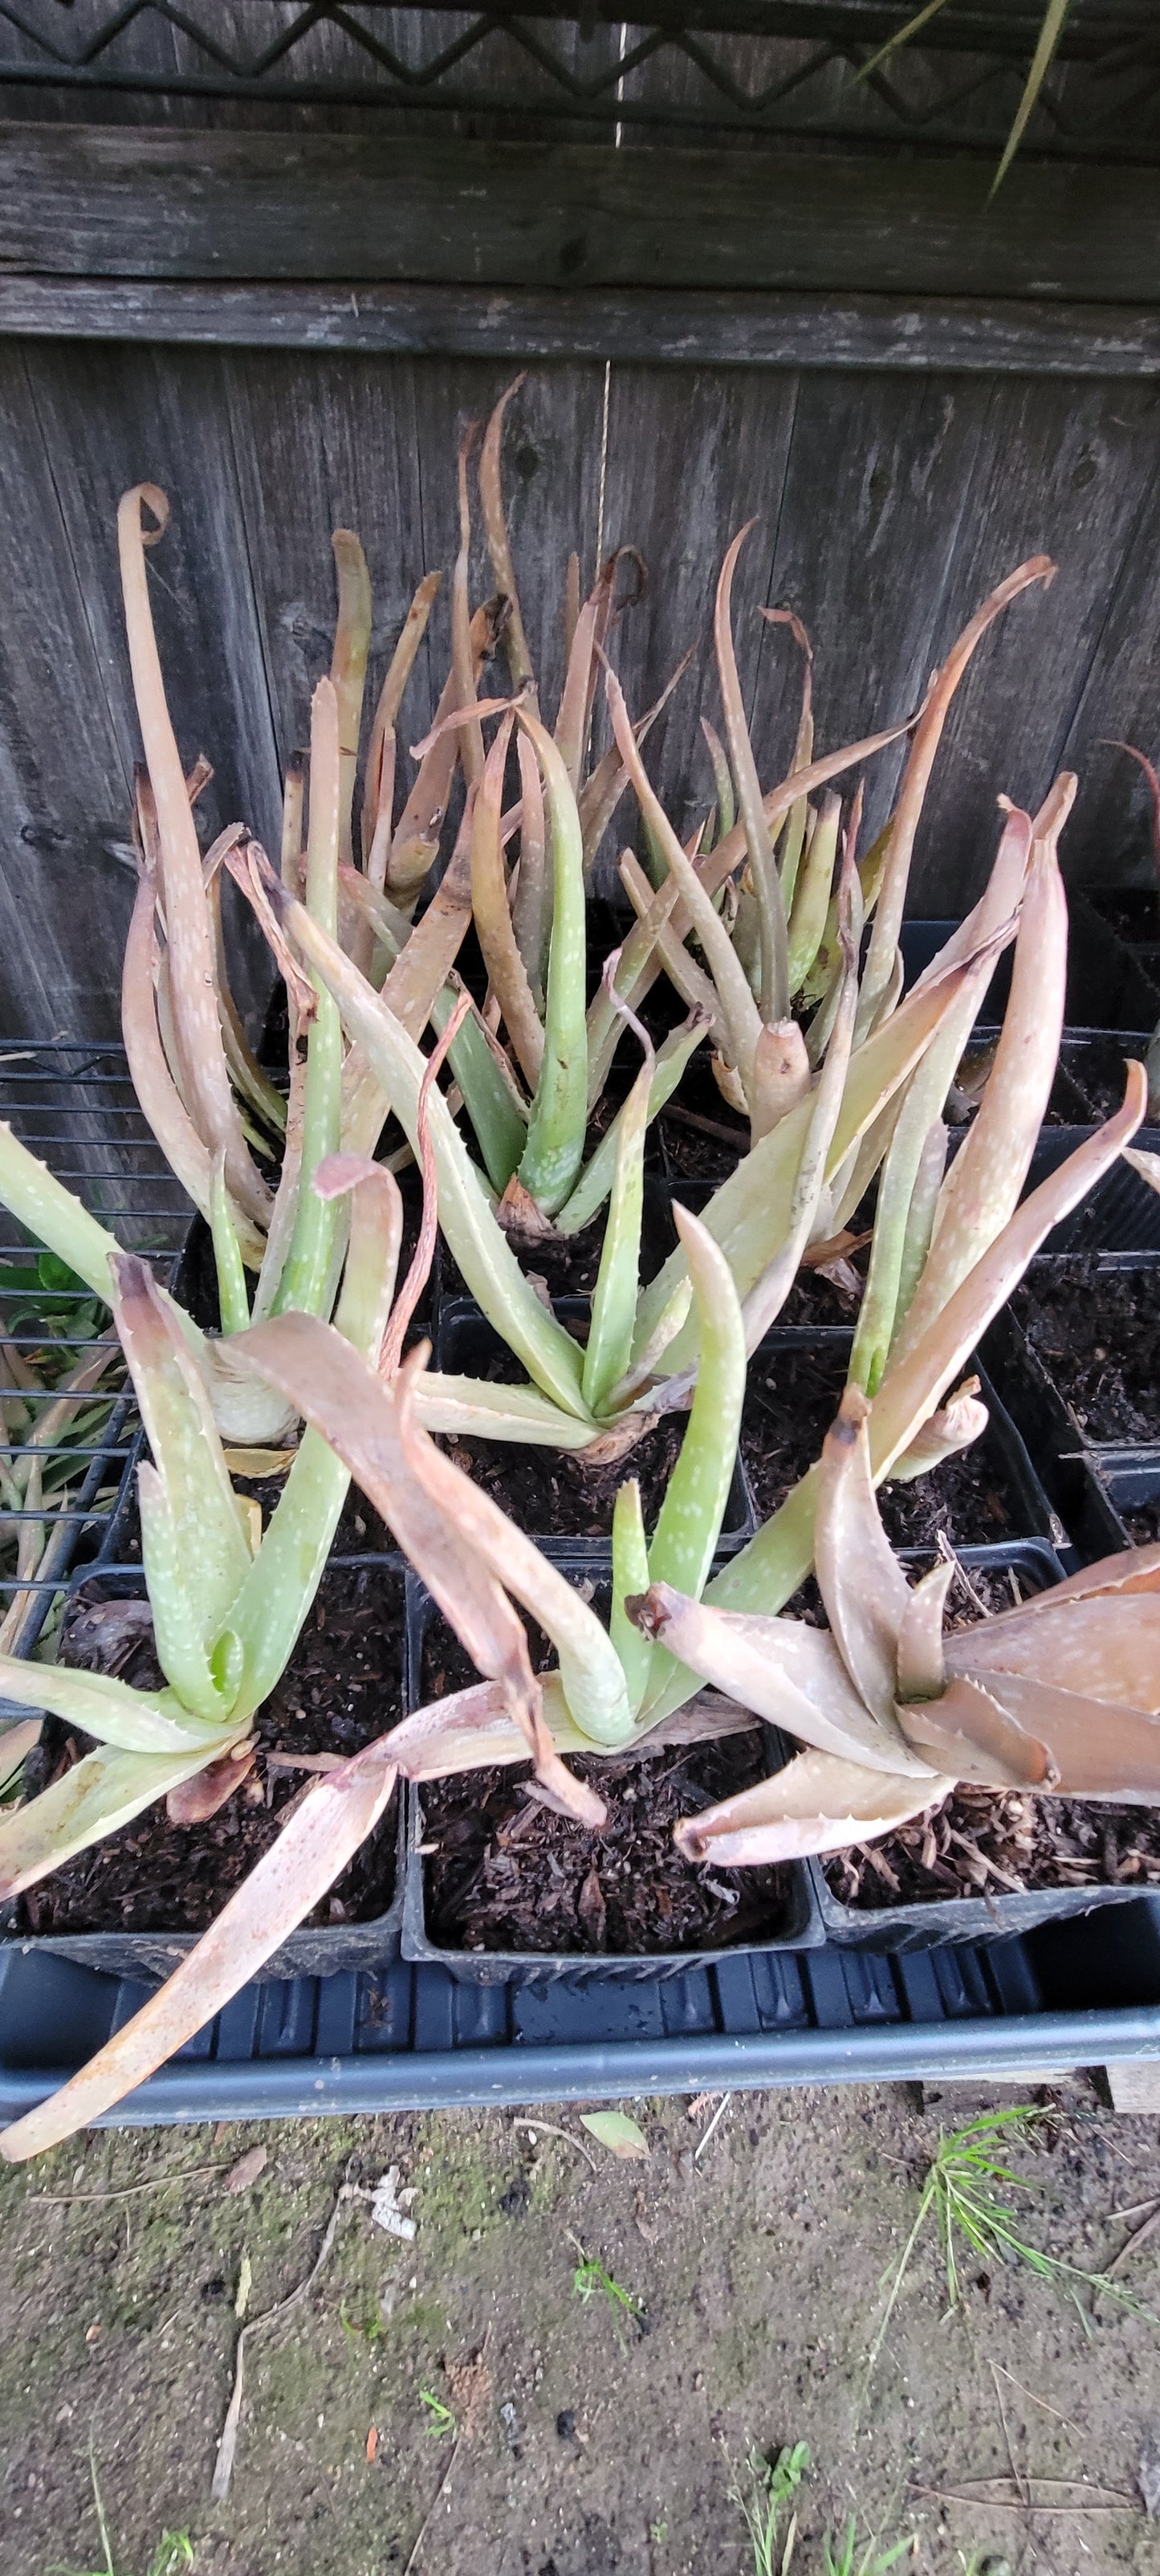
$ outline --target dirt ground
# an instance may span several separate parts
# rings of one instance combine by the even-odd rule
[[[730,2486],[751,2445],[810,2444],[792,2576],[827,2576],[823,2539],[856,2512],[882,2545],[912,2532],[927,2576],[1065,2576],[1160,2570],[1160,2523],[1144,2511],[1140,2462],[1160,2453],[1160,2326],[1085,2293],[1078,2304],[1030,2272],[968,2266],[965,2307],[948,2317],[934,2238],[920,2241],[875,2367],[867,2360],[883,2311],[882,2274],[912,2228],[920,2184],[940,2131],[970,2116],[975,2098],[893,2088],[732,2096],[703,2146],[717,2103],[632,2103],[649,2145],[648,2161],[616,2162],[580,2128],[577,2107],[497,2112],[89,2135],[34,2167],[3,2171],[4,2284],[0,2371],[2,2576],[104,2569],[89,2460],[96,2465],[118,2576],[167,2568],[162,2534],[186,2534],[198,2576],[750,2576],[754,2560]],[[1019,2214],[1030,2240],[1088,2270],[1111,2260],[1160,2191],[1157,2119],[1115,2116],[1078,2080],[1012,2161],[1034,2183]],[[248,2317],[259,2320],[310,2272],[344,2181],[371,2185],[393,2165],[416,2228],[413,2242],[382,2232],[365,2197],[342,2200],[330,2254],[305,2299],[248,2341],[233,2484],[220,2504],[209,2491],[234,2371],[239,2283],[249,2274]],[[647,2332],[609,2295],[579,2296],[574,2275],[587,2258],[644,2305]],[[1121,2274],[1138,2301],[1160,2312],[1155,2236]],[[232,2167],[257,2144],[269,2159],[248,2188],[225,2190]],[[1036,2509],[999,2510],[1023,2479],[1091,2482],[1031,2488]]]

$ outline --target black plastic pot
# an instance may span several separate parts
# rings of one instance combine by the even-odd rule
[[[1154,1544],[1160,1536],[1160,1446],[1154,1449],[1117,1450],[1107,1449],[1093,1453],[1081,1463],[1082,1486],[1075,1526],[1076,1544],[1089,1563],[1124,1547]]]
[[[1104,1907],[1138,1901],[1138,1888],[1114,1886],[1049,1889],[930,1900],[871,1909],[848,1906],[835,1895],[827,1880],[824,1860],[811,1863],[826,1942],[890,1953],[903,1953],[967,1943],[978,1944],[1031,1933]],[[1054,1551],[1040,1541],[1019,1546],[961,1550],[965,1568],[1014,1569],[1024,1590],[1044,1590],[1060,1578],[1064,1570]]]
[[[401,1954],[415,1964],[439,1967],[457,1980],[476,1985],[545,1986],[564,1978],[577,1990],[592,1982],[650,1983],[686,1973],[694,1963],[701,1968],[818,1946],[824,1936],[809,1874],[801,1863],[789,1864],[785,1872],[786,1900],[782,1928],[765,1940],[705,1950],[623,1954],[471,1951],[438,1944],[427,1933],[422,1846],[426,1826],[421,1789],[411,1790]],[[412,1587],[410,1662],[415,1692],[421,1691],[423,1640],[429,1623],[439,1615],[421,1586]],[[561,1571],[578,1584],[592,1581],[592,1559],[558,1559]],[[762,1730],[771,1770],[787,1759],[786,1748],[772,1729]],[[610,1558],[606,1549],[601,1568],[605,1593],[611,1589]]]
[[[436,1367],[441,1371],[487,1378],[500,1360],[506,1364],[510,1357],[503,1342],[471,1299],[447,1298],[440,1306],[436,1347]],[[723,1555],[737,1551],[753,1533],[754,1521],[745,1476],[739,1463],[734,1472],[718,1548]],[[608,1539],[560,1532],[528,1531],[550,1556],[577,1556],[596,1565],[607,1559]],[[588,1299],[568,1297],[556,1300],[556,1309],[562,1323],[571,1330],[586,1329],[590,1310]],[[624,1461],[625,1476],[632,1474],[630,1453]],[[514,1376],[523,1375],[514,1363]]]
[[[1155,1025],[1160,1003],[1148,973],[1082,893],[1069,896],[1070,931],[1065,1011],[1068,1027],[1135,1031]],[[953,919],[911,919],[904,921],[900,939],[907,987],[913,983],[959,926]],[[1001,1018],[1010,989],[1011,950],[1000,957],[980,1016],[990,1022]]]
[[[990,1374],[976,1355],[962,1374],[978,1374],[990,1418],[984,1437],[963,1455],[967,1463],[991,1463],[1000,1473],[1011,1497],[1012,1527],[999,1542],[1002,1546],[1022,1540],[1041,1540],[1056,1548],[1067,1545],[1067,1533],[1039,1478],[1027,1445]],[[759,1346],[751,1365],[751,1378],[759,1363],[784,1354],[787,1365],[800,1356],[808,1360],[820,1356],[831,1359],[834,1391],[833,1412],[837,1410],[853,1338],[851,1329],[844,1326],[775,1326]],[[918,1542],[898,1540],[903,1553]],[[820,1420],[818,1447],[829,1420]]]
[[[987,1366],[1013,1418],[1036,1459],[1046,1491],[1074,1541],[1086,1555],[1101,1552],[1092,1539],[1100,1525],[1097,1498],[1100,1477],[1150,1476],[1160,1469],[1160,1443],[1099,1442],[1090,1437],[1010,1308],[1003,1310],[990,1327],[983,1343]],[[1128,1269],[1154,1278],[1160,1294],[1160,1251],[1149,1254],[1107,1254],[1098,1262],[1097,1273]],[[1033,1282],[1043,1263],[1035,1263],[1029,1275]],[[1109,1537],[1108,1546],[1126,1543],[1125,1538]]]
[[[406,1818],[404,1801],[399,1798],[378,1832],[385,1839],[393,1836],[395,1851],[394,1885],[390,1903],[382,1914],[366,1921],[301,1928],[293,1933],[258,1973],[255,1984],[297,1978],[325,1977],[375,1970],[399,1955],[404,1905]],[[11,1948],[27,1956],[63,1960],[146,1989],[164,1979],[200,1936],[196,1933],[167,1930],[44,1934],[14,1933],[0,1949]],[[74,1575],[72,1587],[99,1582],[101,1597],[111,1599],[142,1598],[146,1589],[140,1568],[116,1566],[103,1559]],[[366,1558],[353,1561],[393,1581],[400,1581],[398,1559]],[[404,1648],[403,1705],[410,1706],[409,1624],[406,1623]],[[353,1562],[331,1559],[334,1565]]]

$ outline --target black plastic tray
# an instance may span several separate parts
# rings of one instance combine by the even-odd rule
[[[1153,983],[1136,958],[1081,892],[1069,895],[1070,932],[1065,1007],[1066,1022],[1074,1029],[1133,1031],[1153,1026],[1160,1006]],[[913,983],[958,927],[956,920],[915,918],[903,922],[900,938],[907,987]],[[1011,950],[1000,957],[983,1007],[987,1018],[997,1020],[1002,1014],[1010,988]]]
[[[1014,2078],[1160,2055],[1160,1900],[1141,1899],[1019,1938],[891,1956],[833,1947],[735,1960],[652,1983],[481,1987],[461,1984],[440,1968],[399,1962],[378,1971],[247,1987],[187,2048],[97,2125],[124,2126],[438,2108],[907,2079]],[[82,2065],[145,1999],[143,1988],[13,1947],[0,1957],[0,2117],[17,2118]]]

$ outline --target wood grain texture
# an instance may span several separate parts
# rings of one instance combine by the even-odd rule
[[[1107,377],[1152,377],[1160,373],[1160,312],[1151,307],[1045,303],[1042,299],[737,292],[594,287],[579,290],[399,284],[334,286],[251,282],[68,278],[0,273],[0,333],[276,350],[490,358],[509,363],[564,358],[691,366],[886,368],[912,374],[938,368],[981,374],[1005,372]]]
[[[508,286],[636,286],[962,295],[1152,304],[1160,262],[1160,170],[1017,163],[993,205],[985,158],[834,155],[794,150],[746,154],[394,138],[389,149],[363,136],[10,124],[0,131],[0,269],[9,274],[155,280],[417,281]]]

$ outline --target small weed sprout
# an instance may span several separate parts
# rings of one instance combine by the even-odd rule
[[[188,2533],[167,2531],[161,2534],[145,2576],[180,2576],[180,2571],[194,2567],[194,2549]],[[100,2489],[94,2452],[90,2444],[89,2469],[103,2558],[101,2569],[85,2571],[55,2566],[49,2576],[126,2576],[126,2571],[119,2571],[115,2565],[109,2528]]]
[[[458,2430],[457,2418],[451,2407],[429,2389],[424,2387],[419,2392],[421,2404],[425,2411],[424,2433],[430,2438],[441,2439],[447,2436],[455,2437]]]
[[[908,2535],[884,2550],[879,2550],[877,2533],[870,2537],[859,2556],[857,2516],[851,2515],[845,2531],[836,2541],[827,2533],[823,2546],[823,2576],[884,2576],[905,2557],[917,2555],[918,2544],[916,2535]]]
[[[581,2258],[574,2271],[573,2292],[586,2304],[597,2296],[604,2297],[611,2310],[618,2343],[624,2348],[621,2327],[623,2317],[628,2316],[642,2337],[649,2332],[649,2323],[642,2301],[616,2281],[601,2263],[588,2257],[577,2239],[572,2239]]]
[[[1037,2275],[1076,2296],[1079,2285],[1109,2295],[1134,2314],[1156,2321],[1108,2275],[1087,2270],[1029,2244],[1019,2231],[1005,2195],[1038,2188],[1033,2180],[1013,2172],[1000,2156],[1003,2146],[1026,2143],[1033,2125],[1047,2114],[1036,2106],[1015,2106],[977,2119],[940,2140],[925,2178],[914,2223],[901,2251],[882,2278],[887,2297],[869,2357],[870,2367],[875,2364],[917,2244],[928,2221],[933,2217],[943,2261],[949,2312],[962,2305],[963,2283],[960,2267],[967,2249],[985,2263],[1025,2264]]]
[[[772,2459],[755,2446],[750,2448],[745,2465],[745,2486],[738,2468],[730,2461],[730,2498],[741,2514],[751,2546],[754,2576],[789,2576],[796,2540],[796,2512],[791,2517],[783,2546],[779,2551],[782,2517],[811,2465],[808,2445],[801,2441],[780,2449]]]

